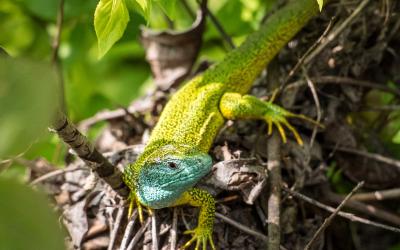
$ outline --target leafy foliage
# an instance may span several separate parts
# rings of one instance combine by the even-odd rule
[[[317,0],[318,6],[319,6],[319,10],[322,11],[323,5],[324,4],[323,0]]]
[[[177,0],[156,0],[156,3],[160,6],[170,19],[174,20],[175,18],[175,8]]]
[[[43,195],[36,192],[24,185],[12,180],[0,179],[0,243],[0,250],[7,250],[11,249],[18,250],[34,249],[51,250],[60,250],[64,249],[64,242],[62,230],[58,225],[57,218],[51,209],[47,204],[47,200]]]
[[[121,38],[127,26],[129,19],[129,15],[127,7],[124,0],[100,0],[95,12],[94,19],[94,24],[98,40],[99,55],[100,59],[112,46],[115,42]]]
[[[98,40],[99,58],[103,57],[112,46],[116,42],[121,38],[125,31],[129,18],[128,7],[144,16],[146,20],[149,20],[153,4],[153,2],[159,5],[169,18],[173,20],[175,17],[175,10],[176,0],[100,0],[95,12],[94,24]]]
[[[0,56],[0,137],[3,141],[0,145],[0,159],[7,156],[19,154],[23,151],[36,139],[45,132],[47,127],[58,104],[58,92],[56,77],[53,69],[47,64],[23,60],[17,60]]]

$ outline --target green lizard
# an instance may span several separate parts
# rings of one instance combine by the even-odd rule
[[[287,141],[283,126],[291,131],[299,144],[303,143],[297,131],[288,123],[287,118],[295,117],[311,121],[312,120],[302,115],[294,114],[270,102],[266,102],[246,94],[257,77],[266,66],[280,50],[307,22],[310,18],[318,13],[317,0],[296,0],[290,2],[271,16],[260,28],[257,32],[251,34],[241,46],[227,54],[225,59],[207,70],[184,85],[171,99],[165,107],[144,151],[135,163],[128,166],[124,173],[124,180],[131,190],[131,200],[138,206],[140,219],[142,220],[142,206],[155,209],[186,204],[200,207],[200,213],[197,227],[187,232],[194,235],[182,248],[188,248],[194,241],[198,250],[202,244],[204,250],[208,243],[215,249],[212,237],[215,209],[215,200],[207,191],[192,187],[211,170],[212,160],[208,153],[215,137],[226,119],[260,119],[268,122],[268,133],[271,133],[273,124],[277,127],[283,141]]]

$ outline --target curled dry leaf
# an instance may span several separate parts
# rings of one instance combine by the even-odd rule
[[[241,192],[244,200],[247,204],[252,204],[258,196],[264,186],[266,182],[265,180],[267,175],[265,167],[256,164],[256,161],[251,159],[237,159],[233,160],[223,161],[217,163],[213,167],[213,176],[206,182],[223,189],[232,191],[236,190]]]
[[[205,10],[200,10],[197,15],[197,17],[191,28],[182,32],[178,32],[169,30],[165,31],[156,31],[145,28],[142,28],[141,33],[141,40],[146,52],[146,60],[150,63],[151,69],[155,79],[155,83],[160,89],[165,90],[177,85],[187,76],[188,76],[197,57],[201,45],[204,28],[205,18]]]
[[[64,224],[66,227],[72,240],[73,245],[76,249],[80,247],[85,236],[88,230],[88,221],[86,215],[85,207],[86,203],[86,200],[82,200],[65,210],[64,215]]]

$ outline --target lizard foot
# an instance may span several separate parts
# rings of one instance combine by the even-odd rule
[[[207,243],[208,241],[210,245],[213,250],[215,250],[215,246],[212,237],[212,229],[197,227],[196,229],[190,230],[185,231],[184,234],[192,234],[193,236],[190,240],[183,245],[181,249],[186,249],[196,241],[195,250],[200,250],[200,246],[202,246],[202,249],[205,250],[207,249]]]
[[[320,123],[306,116],[299,114],[295,114],[288,111],[281,107],[276,105],[270,104],[271,111],[265,114],[264,119],[268,125],[268,135],[272,134],[272,125],[274,124],[277,128],[283,141],[285,144],[287,140],[284,128],[282,127],[284,126],[292,132],[296,140],[299,145],[303,145],[303,141],[300,136],[296,129],[288,122],[287,118],[297,118],[305,120],[314,124],[320,127],[324,127]]]

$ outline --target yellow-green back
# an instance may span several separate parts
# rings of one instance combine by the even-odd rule
[[[272,59],[318,10],[317,1],[303,0],[297,0],[278,11],[261,26],[260,30],[250,35],[242,45],[228,54],[225,59],[208,70],[202,75],[190,81],[175,94],[168,103],[151,135],[149,145],[156,144],[161,141],[195,147],[204,152],[208,152],[214,139],[224,122],[224,118],[219,110],[219,103],[223,94],[227,92],[247,93],[255,79]]]

